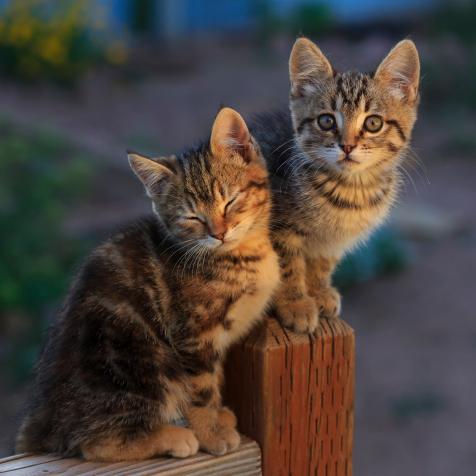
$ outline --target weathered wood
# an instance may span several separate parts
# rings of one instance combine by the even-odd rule
[[[315,336],[295,334],[283,328],[276,320],[269,318],[230,351],[225,372],[225,402],[237,413],[239,430],[259,443],[262,450],[263,474],[267,476],[307,475],[328,476],[350,476],[352,472],[352,461],[355,349],[353,330],[341,320],[322,321]]]
[[[77,475],[98,476],[142,476],[159,474],[165,476],[261,476],[261,457],[260,450],[257,444],[248,438],[244,437],[242,443],[236,451],[223,456],[217,457],[207,454],[201,453],[186,459],[160,458],[143,461],[110,464],[89,462],[78,458],[63,458],[53,455],[18,455],[0,460],[0,474],[4,473],[9,476],[40,476],[61,474],[71,476]]]

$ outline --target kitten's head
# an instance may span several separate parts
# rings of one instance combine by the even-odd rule
[[[318,47],[307,38],[300,38],[296,42],[291,53],[289,65],[291,84],[290,105],[296,137],[299,145],[309,159],[321,166],[342,174],[358,174],[378,167],[395,166],[407,146],[416,117],[418,101],[419,71],[419,57],[414,43],[409,40],[402,41],[395,46],[381,63],[373,75],[353,71],[341,73],[336,72]]]
[[[214,122],[209,143],[197,149],[185,153],[178,157],[173,156],[150,159],[134,154],[129,154],[129,162],[134,172],[143,183],[153,203],[153,209],[171,234],[181,242],[191,247],[214,249],[218,252],[233,249],[252,231],[261,231],[266,234],[270,208],[270,196],[266,166],[258,146],[250,134],[242,117],[235,111],[229,108],[223,108],[218,114]]]

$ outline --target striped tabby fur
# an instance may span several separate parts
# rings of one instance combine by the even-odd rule
[[[402,41],[390,52],[373,75],[356,72],[336,72],[317,46],[307,39],[301,38],[294,45],[290,59],[291,92],[290,97],[291,116],[283,112],[259,117],[251,128],[268,162],[273,182],[273,243],[281,259],[282,283],[276,295],[275,304],[277,312],[284,324],[299,332],[313,332],[318,324],[318,316],[333,317],[340,313],[340,296],[331,284],[331,274],[343,254],[362,241],[385,219],[396,198],[401,180],[399,167],[408,147],[417,112],[419,73],[418,51],[410,40]],[[366,129],[366,120],[371,115],[369,126],[372,131]],[[381,126],[381,130],[373,131],[374,126]]]
[[[96,249],[86,262],[73,285],[60,316],[51,330],[48,342],[38,364],[35,385],[31,393],[28,411],[18,435],[17,452],[52,452],[65,455],[82,454],[86,459],[110,461],[141,459],[164,453],[183,458],[195,453],[199,447],[214,454],[223,454],[239,445],[235,416],[221,404],[222,361],[228,347],[258,321],[279,279],[279,263],[271,244],[268,231],[271,202],[265,163],[243,120],[235,111],[225,108],[217,115],[209,144],[179,156],[153,160],[130,154],[130,164],[143,183],[153,203],[156,216],[131,226]],[[188,428],[173,425],[181,417],[188,421]]]

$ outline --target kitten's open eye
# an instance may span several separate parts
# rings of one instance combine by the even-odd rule
[[[365,129],[370,132],[375,133],[381,130],[383,126],[383,121],[381,117],[377,115],[370,115],[365,119],[364,126]]]
[[[317,118],[317,122],[319,126],[322,130],[327,131],[334,129],[336,125],[336,121],[334,116],[332,114],[324,113],[326,114],[322,114]]]

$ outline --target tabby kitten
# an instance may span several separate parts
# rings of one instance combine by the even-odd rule
[[[252,129],[269,164],[273,185],[273,243],[280,257],[282,282],[275,299],[276,310],[283,323],[298,332],[314,332],[320,316],[331,318],[339,315],[341,304],[340,296],[331,283],[332,272],[343,254],[367,238],[370,232],[384,220],[396,198],[401,180],[399,169],[408,147],[417,112],[419,77],[419,59],[415,45],[409,40],[402,41],[393,48],[373,75],[353,71],[337,73],[318,47],[305,37],[296,41],[290,57],[290,77],[291,81],[290,104],[291,118],[284,112],[258,118]]]
[[[128,228],[95,250],[84,265],[71,290],[59,318],[52,328],[47,345],[41,357],[27,415],[20,429],[17,441],[17,452],[53,452],[65,455],[81,454],[88,460],[117,461],[149,458],[159,454],[188,457],[200,448],[218,456],[236,448],[240,440],[234,414],[221,403],[222,362],[228,347],[258,321],[279,279],[279,264],[269,239],[268,226],[271,205],[266,165],[241,116],[230,108],[220,110],[215,121],[209,143],[182,155],[152,160],[133,154],[129,155],[131,167],[145,186],[156,215]],[[188,422],[188,427],[176,426],[180,418]]]

